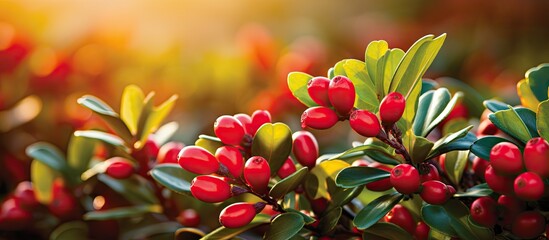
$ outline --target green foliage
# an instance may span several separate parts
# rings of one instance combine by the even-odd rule
[[[71,169],[70,174],[72,179],[78,179],[74,181],[80,181],[80,175],[87,170],[92,159],[94,155],[95,146],[97,141],[94,139],[76,136],[72,135],[69,143],[67,153],[67,163],[69,168]]]
[[[159,204],[159,201],[155,195],[152,188],[146,180],[140,176],[134,175],[132,177],[125,179],[115,179],[107,175],[103,174],[97,175],[98,180],[102,182],[123,196],[129,201],[137,205],[146,204],[152,204],[156,205]]]
[[[40,161],[35,160],[31,162],[31,173],[30,171],[31,179],[35,191],[35,195],[38,201],[43,204],[49,204],[52,200],[52,189],[53,183],[55,179],[61,176],[61,174],[47,165]]]
[[[539,132],[539,135],[543,137],[545,140],[549,141],[549,121],[546,119],[549,119],[549,100],[545,100],[539,104],[539,106],[537,110],[537,119],[536,124],[537,122],[537,128]]]
[[[362,166],[357,166],[353,167],[349,167],[342,170],[337,174],[335,181],[337,186],[345,188],[352,188],[363,185],[368,183],[387,178],[391,175],[389,172],[379,169],[370,167]]]
[[[186,179],[190,178],[188,173],[181,168],[178,164],[162,164],[156,166],[150,171],[150,175],[154,178],[155,181],[170,190],[180,194],[185,194],[190,196],[190,183]]]
[[[394,224],[390,223],[379,222],[373,225],[367,229],[365,229],[363,235],[362,234],[363,239],[378,239],[399,240],[413,240],[412,236],[402,228]]]
[[[292,149],[292,133],[289,127],[282,123],[276,123],[272,124],[268,123],[263,125],[257,130],[252,143],[252,154],[255,156],[261,156],[269,162],[271,172],[271,176],[275,176],[280,167],[282,166],[290,154]]]
[[[520,141],[525,143],[533,137],[531,133],[527,126],[533,123],[526,124],[525,121],[531,120],[531,118],[523,117],[521,118],[516,109],[511,107],[510,106],[508,110],[503,110],[490,114],[489,117],[490,121],[500,129],[511,136]],[[534,122],[532,126],[536,126]]]
[[[274,218],[271,223],[269,230],[265,234],[264,239],[271,240],[280,240],[289,239],[298,233],[302,229],[305,224],[303,217],[299,214],[291,212],[287,212],[279,215]]]
[[[206,240],[220,240],[231,239],[236,236],[244,232],[259,226],[261,225],[268,224],[270,221],[270,215],[258,214],[252,221],[252,222],[245,226],[240,228],[230,228],[220,227],[206,235],[201,239]]]
[[[84,214],[83,219],[86,220],[101,220],[118,219],[134,217],[141,216],[148,213],[162,213],[162,207],[159,205],[134,205],[134,206],[114,208],[112,209],[97,211],[91,211]]]
[[[486,183],[482,183],[471,188],[467,189],[467,191],[463,193],[459,193],[454,195],[456,197],[478,197],[487,196],[493,193],[493,192]]]
[[[124,141],[128,143],[132,141],[132,135],[130,131],[124,122],[120,117],[118,113],[117,113],[107,104],[98,98],[90,95],[86,95],[78,99],[78,103],[87,108],[91,110],[95,113],[99,115]]]
[[[81,221],[70,221],[72,222],[68,222],[64,223],[53,230],[49,237],[50,240],[67,240],[78,239],[88,235],[88,230],[89,232],[88,226],[87,224]]]
[[[449,178],[453,184],[458,185],[461,180],[464,170],[468,162],[469,151],[467,150],[465,151],[454,151],[447,153],[445,159],[444,164],[444,168]]]
[[[491,136],[488,136],[481,138],[474,142],[470,149],[472,153],[479,157],[488,161],[490,160],[490,152],[493,147],[497,144],[501,142],[509,142],[508,140],[500,137]]]
[[[292,174],[290,175],[273,185],[269,193],[269,196],[273,197],[274,199],[278,199],[282,198],[288,193],[292,191],[300,185],[308,174],[308,169],[307,167],[303,167]]]
[[[313,78],[312,76],[301,72],[293,72],[289,73],[287,81],[288,81],[288,86],[291,91],[296,98],[305,105],[309,107],[318,105],[310,98],[310,97],[307,90],[307,84],[309,80]]]
[[[440,89],[428,91],[419,98],[419,105],[417,111],[417,115],[413,123],[414,134],[418,136],[426,136],[449,115],[449,114],[458,101],[463,97],[462,93],[458,92],[451,98],[450,92],[444,88],[440,88]]]
[[[403,195],[399,193],[393,193],[391,194],[387,194],[380,197],[371,202],[358,212],[356,216],[353,221],[355,226],[360,229],[366,229],[372,226],[382,218],[397,204],[398,204],[403,197]]]

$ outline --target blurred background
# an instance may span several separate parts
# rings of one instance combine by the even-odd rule
[[[25,146],[37,141],[49,141],[64,150],[73,130],[105,127],[90,112],[77,104],[75,100],[86,93],[98,96],[118,111],[123,88],[129,84],[136,84],[146,92],[155,91],[157,105],[175,93],[180,97],[168,120],[177,121],[181,126],[176,139],[191,145],[199,133],[211,133],[214,119],[221,114],[251,113],[257,108],[271,111],[274,121],[286,121],[296,131],[303,106],[292,97],[286,85],[286,75],[292,71],[302,71],[314,75],[326,75],[327,70],[339,60],[347,58],[364,59],[364,51],[369,41],[383,39],[391,46],[406,50],[417,39],[427,34],[448,34],[445,44],[426,75],[432,78],[449,76],[471,84],[485,99],[498,95],[511,103],[518,103],[514,87],[528,69],[549,60],[549,22],[547,17],[549,1],[539,0],[511,1],[464,1],[460,0],[372,1],[359,0],[337,1],[292,1],[288,0],[266,1],[239,0],[227,1],[149,1],[141,0],[109,1],[13,1],[5,0],[0,2],[0,165],[4,189],[28,177],[28,161],[24,153]]]

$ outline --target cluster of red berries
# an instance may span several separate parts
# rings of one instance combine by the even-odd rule
[[[401,93],[395,92],[390,93],[382,99],[379,108],[379,118],[373,113],[367,110],[359,109],[354,108],[356,97],[355,87],[350,79],[344,76],[337,76],[330,80],[324,77],[314,77],[308,83],[307,87],[308,93],[312,100],[320,106],[311,107],[304,111],[301,117],[302,128],[309,127],[315,129],[327,129],[332,127],[340,120],[349,120],[351,128],[362,136],[371,137],[377,136],[382,130],[381,125],[391,125],[398,121],[403,115],[406,103],[404,97]]]
[[[409,210],[401,204],[396,204],[387,214],[384,218],[385,222],[392,223],[400,227],[406,231],[410,234],[414,236],[414,239],[419,240],[424,240],[428,239],[430,227],[422,221],[416,222],[413,217]]]
[[[236,228],[246,225],[253,219],[255,215],[263,210],[267,204],[271,204],[268,193],[271,176],[271,168],[269,162],[261,156],[251,156],[251,145],[254,137],[258,130],[263,124],[272,122],[269,112],[257,110],[251,117],[245,114],[237,114],[233,116],[225,115],[218,118],[214,125],[214,133],[224,145],[216,149],[213,153],[199,146],[188,146],[182,147],[178,155],[178,163],[183,169],[199,175],[192,180],[190,190],[192,195],[199,200],[210,203],[224,202],[233,196],[248,192],[266,200],[266,202],[250,203],[245,202],[235,203],[226,207],[220,214],[219,220],[222,225],[229,228]],[[311,168],[315,166],[319,153],[317,139],[308,131],[298,131],[293,134],[293,153],[299,163],[303,166]],[[288,157],[281,167],[277,170],[277,175],[281,180],[296,172],[296,166],[292,158]]]
[[[490,156],[490,162],[482,159],[477,161],[484,161],[487,165],[484,176],[487,184],[494,192],[501,194],[497,202],[490,197],[482,197],[475,200],[471,206],[471,216],[474,221],[480,224],[488,227],[492,227],[497,224],[510,231],[519,238],[533,238],[539,236],[546,228],[546,219],[539,211],[528,209],[526,203],[530,201],[537,201],[546,196],[544,180],[549,177],[549,143],[542,138],[536,137],[528,141],[522,153],[517,145],[509,142],[502,142],[497,144],[491,149]]]

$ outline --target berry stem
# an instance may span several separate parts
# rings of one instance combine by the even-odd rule
[[[393,134],[387,136],[387,134],[385,130],[380,131],[380,132],[376,137],[380,140],[387,144],[395,149],[396,153],[401,154],[405,159],[407,164],[412,164],[412,159],[410,155],[404,146],[402,142],[402,135],[400,131],[395,125],[394,125],[393,129],[388,132]]]

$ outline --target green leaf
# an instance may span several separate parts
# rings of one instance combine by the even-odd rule
[[[269,230],[265,233],[264,239],[269,240],[283,240],[291,238],[295,235],[303,228],[305,224],[303,219],[301,215],[296,213],[288,212],[279,215],[274,218],[271,223]]]
[[[142,110],[140,117],[136,136],[139,141],[137,142],[135,147],[139,149],[142,147],[147,140],[150,133],[156,131],[162,122],[172,109],[178,97],[177,95],[173,95],[159,106],[150,108],[149,106],[152,106],[152,93],[151,97],[145,99],[145,103]],[[150,99],[150,103],[146,100]]]
[[[155,205],[159,203],[159,201],[156,197],[152,188],[147,181],[143,178],[135,174],[131,177],[126,179],[115,179],[105,174],[97,175],[99,181],[103,182],[112,189],[123,196],[129,201],[135,204],[144,204],[148,205],[151,204]]]
[[[94,130],[82,130],[80,131],[76,131],[74,132],[74,136],[79,137],[89,138],[98,140],[110,145],[121,150],[125,152],[129,152],[130,150],[125,144],[123,140],[117,136],[112,134]]]
[[[132,84],[127,86],[124,90],[122,96],[121,105],[120,116],[132,134],[135,135],[137,132],[138,121],[143,107],[143,103],[145,98],[143,91],[137,86]]]
[[[490,157],[490,152],[493,147],[497,144],[501,142],[509,142],[509,140],[500,137],[490,136],[486,136],[475,141],[471,146],[470,151],[478,157],[489,161]]]
[[[200,230],[192,228],[181,228],[181,224],[176,222],[163,222],[159,223],[149,224],[142,226],[125,231],[119,235],[119,239],[122,240],[148,239],[151,239],[153,236],[161,234],[175,234],[177,240],[179,235],[180,230],[187,230],[189,234],[188,234],[186,239],[192,240],[190,233],[192,232],[200,237],[193,239],[198,239],[204,235]]]
[[[332,198],[326,211],[328,211],[336,207],[344,206],[360,195],[360,194],[364,189],[364,187],[360,186],[359,187],[343,189],[339,189],[334,193],[332,194]]]
[[[549,64],[545,63],[546,64],[540,64],[539,66],[532,68],[527,71],[525,75],[527,79],[529,85],[532,91],[536,97],[539,101],[544,101],[548,99],[549,77]]]
[[[457,93],[451,98],[450,92],[444,88],[440,88],[440,89],[429,91],[421,96],[419,100],[419,104],[414,122],[413,124],[414,134],[425,137],[439,124],[448,116],[454,107],[458,100],[462,98],[463,94],[459,92]]]
[[[346,76],[346,74],[345,70],[343,66],[346,61],[350,59],[344,59],[342,60],[341,60],[334,65],[334,75],[337,76]]]
[[[400,132],[405,132],[412,128],[413,123],[415,116],[417,112],[418,102],[420,96],[422,85],[420,81],[418,81],[407,94],[406,99],[405,109],[402,117],[397,123],[397,127],[402,131]]]
[[[342,66],[345,71],[346,75],[352,82],[354,86],[359,99],[363,101],[365,109],[370,111],[375,112],[379,104],[379,101],[376,92],[375,87],[372,83],[369,76],[365,69],[367,65],[363,62],[358,60],[350,59],[344,62]]]
[[[468,160],[469,151],[467,150],[465,151],[453,151],[446,154],[445,161],[444,160],[445,169],[450,179],[455,185],[459,185],[459,183],[461,180],[465,167],[467,166]]]
[[[240,228],[229,228],[221,227],[211,232],[202,238],[202,240],[226,240],[231,239],[236,236],[250,229],[266,224],[270,222],[271,216],[263,214],[259,214],[248,224]]]
[[[454,133],[447,135],[440,139],[435,142],[433,147],[427,158],[429,159],[451,151],[460,150],[469,150],[473,142],[477,140],[475,134],[468,132],[473,126],[469,126]]]
[[[97,163],[88,169],[79,176],[82,181],[86,181],[94,176],[98,174],[105,173],[107,168],[113,163],[116,162],[123,161],[128,163],[134,166],[135,168],[136,163],[124,158],[121,158],[117,157],[115,158],[111,158]]]
[[[69,142],[67,153],[68,161],[68,165],[71,169],[71,176],[79,181],[81,180],[80,175],[85,171],[86,171],[94,154],[96,141],[94,139],[82,137],[78,137],[73,135]]]
[[[429,91],[433,91],[437,89],[439,86],[438,82],[435,81],[431,79],[422,79],[422,83],[421,94],[419,95],[423,95]]]
[[[400,63],[404,57],[405,53],[403,50],[396,48],[392,49],[391,49],[386,52],[384,57],[383,58],[384,63],[383,70],[384,74],[383,79],[384,79],[383,88],[383,95],[385,95],[389,92],[389,88],[391,84],[392,79]],[[380,64],[378,64],[378,76],[380,75],[381,69]]]
[[[67,222],[62,224],[56,228],[52,231],[49,237],[50,240],[67,240],[80,239],[84,236],[88,236],[88,225],[85,223],[81,221],[70,221],[72,222]]]
[[[337,174],[335,181],[337,186],[345,188],[351,188],[359,186],[372,182],[387,178],[390,176],[390,173],[384,170],[379,169],[370,167],[362,166],[352,166],[354,167],[349,167],[342,170]]]
[[[347,150],[339,154],[330,157],[330,159],[339,159],[344,160],[348,158],[352,158],[366,155],[379,162],[386,164],[390,164],[395,165],[401,163],[394,159],[392,154],[384,147],[372,144],[364,144],[366,145],[361,145]]]
[[[272,187],[269,193],[269,196],[273,197],[275,199],[279,199],[283,197],[289,192],[293,191],[296,188],[302,183],[306,176],[308,172],[308,168],[307,167],[303,167],[295,172],[289,176],[288,176],[277,183]]]
[[[366,49],[365,54],[365,60],[366,64],[367,72],[370,77],[371,85],[377,88],[376,93],[380,94],[380,98],[383,98],[385,94],[384,87],[384,75],[380,78],[378,77],[379,75],[377,71],[380,66],[378,66],[378,62],[381,58],[385,56],[387,51],[389,50],[387,41],[382,40],[374,41],[370,42]],[[383,69],[385,66],[385,60],[379,65],[383,65]],[[384,71],[381,72],[383,75]]]
[[[335,72],[333,71],[335,71],[333,67],[332,67],[328,70],[327,75],[329,79],[333,79],[335,76]]]
[[[525,143],[532,138],[531,134],[526,125],[515,110],[510,105],[508,110],[504,110],[493,113],[488,116],[491,122],[495,125],[501,130],[524,143]]]
[[[366,229],[372,226],[387,214],[403,197],[403,195],[399,193],[394,193],[390,194],[387,194],[380,197],[371,202],[362,209],[358,213],[354,219],[353,222],[357,228],[362,229]]]
[[[532,137],[539,137],[538,131],[537,128],[536,113],[528,108],[520,107],[513,108],[524,123],[529,132]]]
[[[224,145],[219,138],[214,137],[206,135],[200,135],[198,139],[195,141],[195,145],[203,148],[209,151],[210,153],[215,154],[216,150],[220,147],[224,146]]]
[[[532,110],[536,110],[536,109],[540,102],[535,95],[531,88],[530,88],[528,79],[522,79],[517,83],[516,87],[518,96],[519,96],[522,106],[526,107]]]
[[[161,146],[168,142],[175,134],[179,128],[179,124],[176,122],[170,122],[165,124],[158,128],[158,129],[155,133],[152,138],[153,138],[154,142]]]
[[[317,219],[314,218],[296,209],[292,208],[286,208],[288,209],[284,209],[288,212],[296,213],[300,215],[303,219],[305,223],[306,224],[310,224],[316,221]]]
[[[102,220],[119,219],[132,217],[141,216],[147,213],[162,213],[162,205],[136,205],[138,206],[119,207],[106,210],[88,212],[82,216],[84,220]]]
[[[85,95],[77,100],[79,104],[91,110],[99,115],[126,143],[131,143],[133,138],[131,132],[128,128],[124,122],[116,112],[108,105],[97,97],[89,95]]]
[[[331,231],[335,228],[338,223],[342,213],[342,209],[341,207],[337,207],[337,208],[332,209],[324,214],[320,219],[318,227],[320,230],[320,234],[325,234]]]
[[[186,172],[177,164],[162,164],[154,167],[150,172],[150,174],[153,178],[157,182],[163,186],[177,193],[181,194],[190,195],[190,183],[185,180]]]
[[[497,100],[491,99],[489,100],[485,100],[483,103],[484,106],[488,109],[493,112],[495,112],[508,109],[508,104],[505,103]]]
[[[458,236],[454,229],[451,225],[450,217],[446,211],[442,206],[438,205],[425,205],[421,211],[422,219],[430,228],[440,232],[446,235],[453,236]]]
[[[288,80],[288,86],[294,96],[301,102],[308,107],[310,107],[318,105],[311,98],[308,93],[307,89],[307,85],[309,81],[313,78],[313,76],[300,72],[292,72],[288,74],[287,82]]]
[[[537,122],[537,128],[540,136],[544,138],[547,141],[549,141],[549,121],[546,119],[549,119],[549,100],[547,100],[542,102],[538,105],[537,114],[537,119],[536,124]]]
[[[335,181],[336,174],[341,170],[351,165],[346,162],[339,160],[330,160],[322,162],[314,167],[307,176],[304,184],[305,190],[309,196],[313,199],[317,199],[323,197],[329,199],[331,198],[328,189],[328,181]]]
[[[434,143],[423,137],[417,136],[413,136],[413,133],[411,133],[413,141],[412,147],[409,151],[410,154],[413,162],[416,163],[420,163],[428,159],[429,154],[431,151],[434,145]]]
[[[471,188],[467,189],[467,191],[463,193],[459,193],[454,195],[454,197],[478,197],[487,196],[493,193],[493,190],[485,183],[481,183],[483,184],[479,184]]]
[[[60,173],[59,173],[47,165],[40,161],[34,160],[31,163],[31,172],[30,172],[32,184],[34,189],[37,200],[44,205],[48,205],[52,200],[52,187],[54,180],[58,177],[60,177]]]
[[[268,160],[271,171],[271,176],[275,176],[280,167],[281,167],[290,154],[292,149],[292,133],[289,127],[282,123],[265,123],[257,131],[252,143],[252,156],[261,156],[267,160]]]
[[[412,236],[402,228],[394,224],[390,223],[384,223],[380,222],[373,225],[369,228],[365,229],[363,235],[363,239],[369,239],[379,237],[386,239],[393,240],[413,240]]]
[[[70,176],[70,171],[67,164],[66,160],[61,151],[55,146],[51,144],[44,142],[39,142],[31,145],[26,148],[26,155],[34,159],[43,163],[53,169],[66,176]]]

